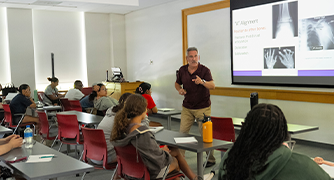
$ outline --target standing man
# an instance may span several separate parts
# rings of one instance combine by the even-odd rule
[[[184,96],[182,108],[181,117],[180,132],[188,134],[192,125],[193,125],[195,119],[197,119],[199,130],[202,135],[202,123],[198,121],[204,119],[204,114],[211,117],[211,107],[210,94],[209,90],[216,88],[209,68],[199,63],[200,57],[197,48],[193,47],[189,47],[187,50],[187,54],[186,58],[188,62],[188,64],[181,67],[178,72],[177,77],[175,84],[175,87],[179,94]],[[213,150],[212,150],[209,157],[206,167],[212,167],[215,163],[215,159],[213,155]],[[185,154],[185,150],[180,150],[183,155]]]

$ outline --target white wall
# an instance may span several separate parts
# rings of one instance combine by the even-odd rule
[[[111,53],[111,58],[112,64],[110,64],[114,67],[120,67],[122,71],[124,78],[127,79],[127,71],[126,50],[126,46],[125,37],[126,39],[125,32],[125,15],[114,14],[110,14],[110,29]]]
[[[152,95],[158,107],[173,107],[181,109],[183,97],[179,96],[174,87],[175,77],[175,72],[182,64],[182,30],[181,11],[183,9],[213,2],[216,1],[184,0],[165,4],[130,13],[125,16],[126,30],[126,50],[128,73],[128,79],[132,81],[137,80],[147,81],[151,83],[153,92]],[[201,62],[211,68],[214,80],[218,86],[231,87],[231,65],[230,61],[229,14],[229,10],[221,10],[221,12],[205,13],[198,15],[192,15],[188,17],[189,22],[188,31],[189,45],[200,47]],[[272,103],[278,105],[283,111],[289,123],[301,124],[306,125],[319,126],[320,130],[292,136],[303,139],[334,144],[332,125],[334,118],[331,113],[334,106],[333,104],[312,103],[260,99],[259,102]],[[222,96],[211,96],[212,106],[212,115],[218,116],[245,117],[250,108],[249,98],[232,97]],[[299,88],[290,88],[280,87],[279,89],[298,90],[319,90],[319,89]],[[269,88],[278,89],[277,87],[234,86],[232,87]],[[149,64],[149,60],[153,60],[153,65]],[[322,91],[332,91],[328,89],[320,89]],[[201,40],[195,38],[202,38]]]
[[[30,85],[32,93],[35,89],[35,79],[34,56],[33,42],[32,23],[32,11],[28,9],[7,9],[8,25],[9,50],[10,54],[11,79],[15,86],[19,87],[19,85],[24,83]]]
[[[87,60],[88,82],[89,87],[94,83],[104,81],[106,78],[106,70],[110,70],[111,64],[110,51],[111,53],[110,41],[109,14],[89,13],[85,13],[85,26],[86,34]]]

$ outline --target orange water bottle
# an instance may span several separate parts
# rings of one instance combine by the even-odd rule
[[[210,143],[213,141],[212,124],[211,117],[204,114],[204,118],[202,122],[203,122],[202,127],[203,138],[203,142]]]

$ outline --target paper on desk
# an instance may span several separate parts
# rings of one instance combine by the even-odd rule
[[[50,162],[54,156],[54,154],[44,154],[42,155],[31,155],[29,156],[27,161],[26,162],[26,163],[30,163],[45,162]],[[43,157],[48,157],[46,158],[41,158]]]
[[[177,144],[188,143],[197,143],[198,141],[194,138],[196,137],[178,137],[174,138],[174,139]]]

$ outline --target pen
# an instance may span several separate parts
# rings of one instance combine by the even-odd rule
[[[41,158],[39,159],[48,158],[52,158],[56,156],[42,156],[38,158]]]

